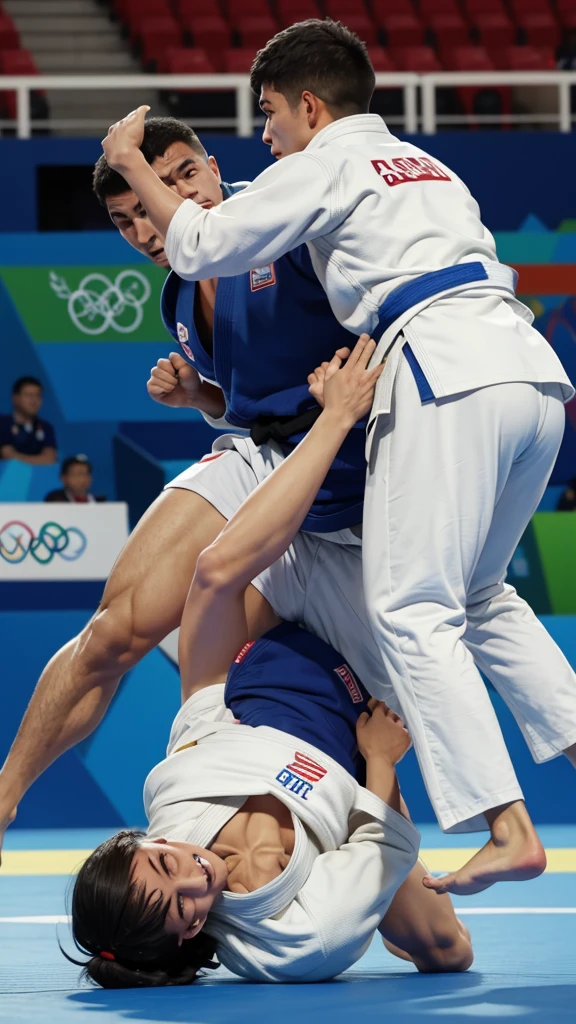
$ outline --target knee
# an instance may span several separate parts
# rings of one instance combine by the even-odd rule
[[[469,930],[458,920],[458,934],[447,936],[443,939],[437,936],[434,944],[428,947],[413,958],[418,970],[423,973],[454,973],[467,971],[472,965],[474,958],[473,950]]]
[[[87,665],[88,670],[97,671],[105,668],[112,664],[123,673],[133,666],[149,650],[151,645],[147,638],[139,634],[135,624],[132,595],[128,590],[107,599],[104,597],[97,611],[80,635],[77,647],[77,653]]]

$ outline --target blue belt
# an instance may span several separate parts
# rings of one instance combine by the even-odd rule
[[[488,280],[488,274],[483,263],[476,261],[462,264],[423,274],[414,279],[399,286],[390,293],[379,309],[379,318],[374,339],[378,341],[389,327],[408,310],[444,291],[482,280]],[[422,369],[409,345],[405,343],[403,352],[412,370],[422,403],[434,401],[435,397]]]

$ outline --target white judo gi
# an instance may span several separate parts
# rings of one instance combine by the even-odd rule
[[[208,848],[219,832],[251,794],[272,794],[290,809],[294,829],[295,849],[285,870],[274,880],[249,894],[223,893],[210,913],[206,930],[218,941],[218,957],[227,968],[250,980],[315,982],[332,978],[354,964],[365,952],[394,895],[417,861],[420,836],[414,825],[360,785],[338,763],[317,748],[276,729],[235,724],[234,715],[224,704],[224,684],[207,687],[187,700],[174,721],[166,759],[153,769],[146,781],[144,797],[150,836],[188,842]]]
[[[165,247],[172,266],[183,279],[233,275],[270,262],[300,243],[308,243],[315,269],[338,319],[356,335],[365,330],[379,338],[378,359],[396,342],[377,388],[368,439],[369,466],[364,523],[365,588],[372,629],[410,729],[428,791],[443,829],[460,832],[485,826],[483,811],[519,797],[519,790],[498,724],[472,656],[500,689],[505,683],[515,694],[516,714],[520,721],[527,703],[540,714],[549,679],[559,693],[559,706],[571,707],[576,697],[576,680],[564,657],[524,602],[503,582],[508,561],[546,486],[563,433],[563,404],[574,391],[550,345],[531,326],[532,314],[513,297],[513,272],[498,263],[493,238],[481,222],[478,205],[454,173],[419,149],[391,136],[378,115],[343,117],[321,131],[302,153],[285,158],[216,209],[206,211],[187,200],[172,217]],[[559,721],[557,728],[524,729],[535,757],[540,761],[560,753],[559,732],[564,747],[576,742],[576,725],[570,734]]]

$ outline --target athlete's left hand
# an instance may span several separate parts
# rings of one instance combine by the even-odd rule
[[[344,365],[341,357],[337,352],[325,370],[323,384],[324,411],[333,415],[348,429],[370,412],[372,406],[376,384],[383,369],[383,362],[368,370],[368,364],[376,348],[376,342],[364,333],[359,339]]]
[[[102,144],[107,163],[113,169],[120,173],[129,166],[130,160],[139,149],[143,142],[145,118],[146,114],[151,108],[146,105],[142,105],[109,128],[106,138],[102,140]]]

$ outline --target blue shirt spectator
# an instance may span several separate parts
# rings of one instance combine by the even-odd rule
[[[0,415],[0,457],[7,460],[13,459],[35,465],[49,465],[57,461],[56,438],[52,425],[38,416],[43,401],[43,391],[41,381],[29,376],[20,378],[14,384],[12,390],[13,412],[8,415]]]

